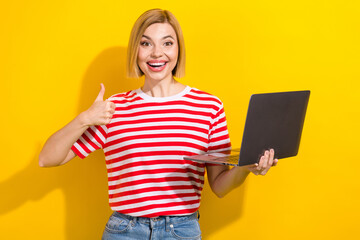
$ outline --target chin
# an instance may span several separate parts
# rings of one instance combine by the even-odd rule
[[[158,73],[148,73],[146,74],[145,75],[145,79],[147,79],[157,81],[161,81],[167,79],[172,79],[172,73],[168,74]]]

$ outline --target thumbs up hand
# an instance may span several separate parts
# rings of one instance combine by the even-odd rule
[[[84,112],[83,111],[85,125],[89,126],[96,125],[104,125],[109,124],[113,115],[115,111],[115,105],[114,103],[107,100],[104,101],[103,99],[105,92],[105,88],[103,84],[101,82],[101,89],[99,93],[94,102],[90,108]]]

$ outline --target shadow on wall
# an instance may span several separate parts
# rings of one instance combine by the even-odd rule
[[[203,189],[201,202],[200,213],[200,224],[202,232],[203,238],[205,240],[215,232],[220,231],[224,227],[230,224],[238,219],[242,216],[244,199],[245,190],[246,186],[246,182],[240,187],[234,190],[221,199],[216,196],[212,191],[210,187],[206,181]]]
[[[92,239],[100,239],[106,223],[111,213],[108,203],[107,186],[107,176],[103,151],[96,151],[83,160],[76,158],[63,166],[54,168],[39,168],[38,163],[38,155],[42,146],[38,146],[36,153],[29,165],[6,181],[0,183],[0,192],[6,193],[6,197],[1,199],[0,210],[0,215],[13,211],[27,202],[40,199],[55,189],[61,189],[64,193],[65,198],[66,240]],[[113,94],[138,88],[143,84],[141,80],[125,78],[126,47],[114,47],[105,50],[98,55],[90,65],[85,74],[83,79],[78,106],[79,113],[91,106],[100,89],[100,83],[104,83],[106,90],[104,96],[108,97]],[[243,197],[243,187],[224,199],[217,199],[206,184],[203,193],[201,207],[201,217],[200,221],[204,240],[215,231],[219,230],[241,216]]]

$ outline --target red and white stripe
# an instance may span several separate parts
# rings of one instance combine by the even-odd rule
[[[105,155],[108,175],[109,201],[112,210],[133,216],[154,217],[162,215],[184,215],[193,213],[199,208],[202,188],[203,189],[205,164],[184,160],[184,156],[199,154],[210,150],[230,148],[230,144],[223,105],[217,97],[196,89],[187,87],[183,92],[172,97],[158,98],[153,98],[143,93],[140,89],[112,96],[108,99],[116,104],[116,109],[111,122],[105,126],[91,126],[71,148],[79,157],[84,158],[93,151],[103,147]]]

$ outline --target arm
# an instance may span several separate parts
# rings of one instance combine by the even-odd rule
[[[233,189],[239,186],[243,183],[250,172],[244,167],[234,167],[230,169],[229,166],[221,165],[207,165],[207,172],[209,184],[213,192],[220,198],[224,197],[228,193]]]
[[[271,167],[276,165],[278,160],[274,158],[274,151],[272,148],[269,152],[268,149],[261,158],[258,164],[240,167],[234,167],[230,169],[228,166],[220,165],[211,165],[207,166],[208,181],[213,192],[219,197],[224,197],[228,193],[235,188],[239,186],[243,183],[250,172],[252,172],[256,175],[265,175]]]
[[[72,159],[76,156],[74,152],[71,149],[72,146],[88,128],[93,125],[104,125],[109,123],[113,114],[115,110],[115,104],[111,102],[107,101],[103,101],[103,97],[105,92],[105,88],[102,84],[100,92],[92,106],[87,110],[78,115],[77,117],[64,127],[52,135],[46,142],[39,156],[39,165],[42,167],[47,167],[58,166],[66,163]]]
[[[84,117],[85,113],[82,113],[64,127],[52,135],[46,142],[39,156],[39,165],[42,167],[49,167],[62,165],[74,158],[76,155],[71,149],[72,146],[82,134],[86,131],[88,127],[85,123]]]

